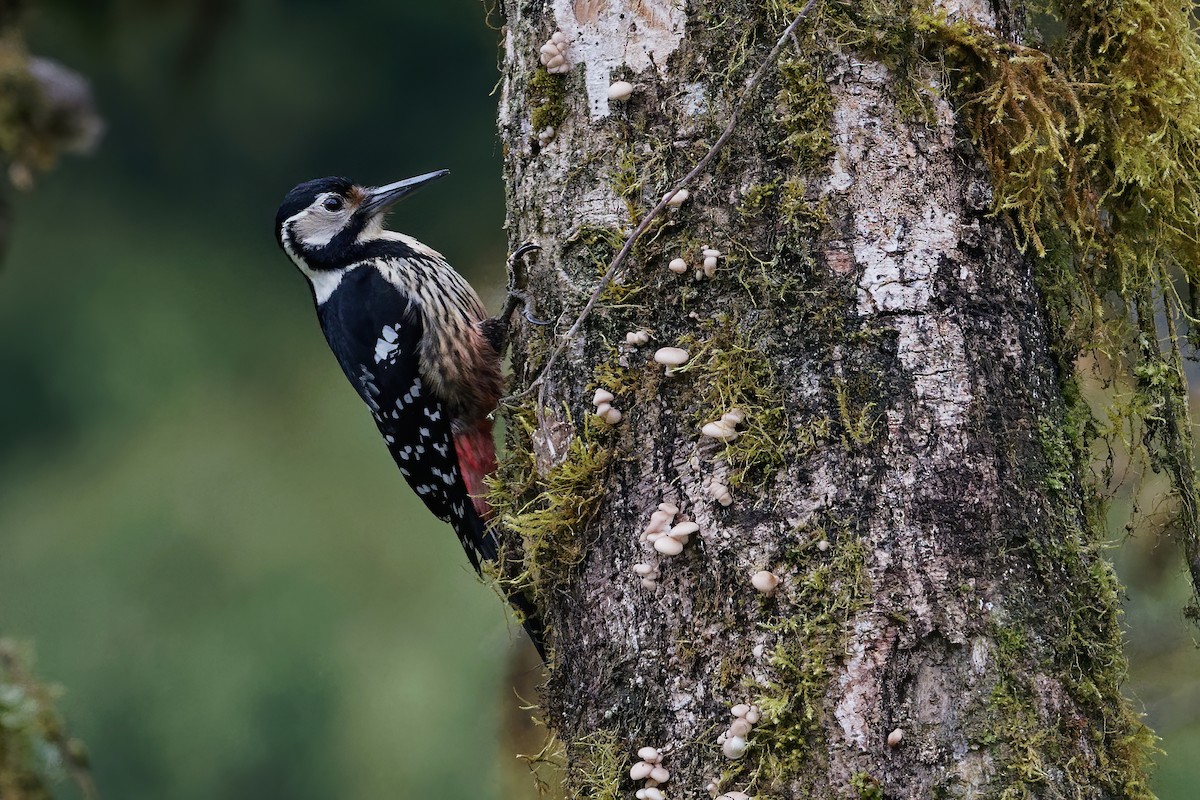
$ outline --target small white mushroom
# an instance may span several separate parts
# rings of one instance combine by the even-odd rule
[[[736,737],[745,738],[750,733],[752,726],[745,718],[737,718],[730,726],[726,734],[727,737]]]
[[[727,412],[722,417],[722,421],[729,425],[734,426],[741,424],[744,420],[744,414],[739,408],[734,408]]]
[[[769,595],[774,593],[779,583],[779,578],[773,573],[766,570],[756,572],[752,577],[751,582],[755,589],[762,593]]]
[[[755,658],[762,658],[765,652],[765,647],[762,643],[755,645],[752,649],[752,653]]]
[[[655,568],[650,564],[642,562],[640,563],[634,564],[632,568],[633,572],[641,577],[647,577],[654,574]]]
[[[750,796],[743,792],[739,791],[731,791],[719,796],[716,800],[750,800]]]
[[[734,705],[730,710],[731,715],[737,718],[743,717],[750,711],[751,705],[742,703],[744,704],[740,704]]]
[[[554,140],[556,134],[556,130],[553,126],[549,126],[538,132],[538,140],[540,145],[544,147]]]
[[[675,273],[680,274],[687,272],[688,268],[687,262],[681,258],[676,258],[671,260],[668,266],[669,270]]]
[[[745,739],[741,737],[731,736],[726,738],[722,745],[722,752],[725,757],[729,759],[738,759],[742,757],[747,747],[747,743]]]
[[[734,428],[719,420],[705,424],[701,429],[701,433],[705,436],[719,441],[728,442],[738,438],[739,432]]]
[[[751,705],[744,718],[752,725],[757,724],[761,717],[761,711],[757,705]]]
[[[663,501],[658,505],[658,510],[670,515],[673,517],[680,512],[675,504]]]
[[[632,766],[629,771],[630,779],[636,781],[643,780],[652,774],[656,766],[644,761],[639,761]]]
[[[705,789],[713,800],[717,800],[717,785],[715,781],[711,781],[706,785]]]
[[[673,375],[673,369],[684,365],[690,357],[688,351],[675,347],[664,347],[657,350],[654,355],[654,361],[665,366],[667,375]]]
[[[679,540],[682,543],[687,543],[690,536],[698,532],[700,527],[695,521],[687,521],[674,526],[670,530],[668,535],[672,538]]]
[[[623,101],[628,99],[634,91],[634,87],[629,81],[619,80],[612,83],[608,89],[608,99],[612,101]]]
[[[673,193],[669,192],[663,195],[663,200],[667,201],[669,207],[679,207],[690,198],[690,192],[686,189],[680,189]]]
[[[615,398],[613,394],[607,390],[599,387],[594,394],[592,401],[594,405],[598,406],[604,403],[611,403]]]
[[[818,542],[816,546],[819,551],[824,552],[828,551],[830,545],[829,540],[823,539]]]
[[[670,779],[670,772],[660,765],[654,766],[650,774],[650,778],[659,784],[667,783]]]
[[[635,346],[640,346],[649,342],[650,338],[649,332],[645,330],[639,330],[626,333],[625,341],[627,345]]]
[[[658,788],[650,787],[638,791],[637,795],[640,800],[665,800],[665,796]]]
[[[670,536],[660,536],[653,540],[653,546],[656,551],[667,556],[675,556],[681,554],[684,548],[683,542]]]
[[[622,413],[616,408],[610,407],[602,413],[600,415],[603,421],[607,424],[611,426],[617,425],[623,417]]]
[[[651,764],[658,764],[661,760],[662,754],[658,749],[651,746],[646,746],[641,748],[637,751],[637,755],[641,760]]]
[[[900,727],[891,732],[887,738],[887,745],[894,748],[900,745],[904,737],[904,731]]]

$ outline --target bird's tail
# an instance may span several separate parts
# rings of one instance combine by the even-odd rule
[[[496,470],[497,462],[491,421],[485,418],[454,434],[454,441],[460,469],[468,492],[471,496],[476,514],[469,515],[474,529],[470,538],[480,561],[498,562],[499,557],[499,544],[494,526],[490,526],[492,511],[487,499],[487,487],[484,479]],[[546,660],[544,625],[531,598],[518,591],[507,591],[506,595],[510,604],[520,615],[522,624],[542,659]],[[478,571],[481,565],[472,556],[472,561]]]

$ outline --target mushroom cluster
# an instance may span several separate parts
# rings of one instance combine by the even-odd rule
[[[679,555],[690,538],[699,531],[699,525],[693,521],[685,521],[678,524],[673,524],[675,516],[678,512],[678,507],[673,504],[663,502],[651,516],[650,522],[642,535],[642,540],[651,543],[657,552],[666,556]]]
[[[733,498],[727,485],[714,476],[710,476],[705,486],[706,493],[716,502],[725,507],[727,507],[732,504]]]
[[[659,575],[658,568],[646,562],[641,562],[633,565],[632,569],[635,574],[639,576],[641,584],[644,588],[652,590],[657,588],[657,579]]]
[[[565,58],[568,45],[568,39],[562,31],[556,31],[540,49],[540,61],[550,74],[564,74],[570,71],[571,67]]]
[[[702,427],[701,432],[704,436],[723,442],[729,442],[735,440],[740,435],[736,427],[744,421],[744,414],[740,409],[734,408],[723,414],[721,418],[715,421],[707,423]]]
[[[548,126],[537,133],[538,142],[541,147],[545,147],[556,138],[556,129],[552,126]]]
[[[640,330],[628,332],[625,337],[625,343],[633,347],[637,347],[647,344],[650,339],[650,332],[641,328]]]
[[[703,259],[701,268],[697,269],[695,275],[696,279],[706,278],[711,279],[715,276],[718,260],[723,254],[719,251],[710,247],[702,249],[702,255]]]
[[[664,794],[657,787],[669,781],[671,773],[660,764],[664,753],[653,747],[648,746],[640,748],[637,752],[639,761],[630,768],[629,775],[632,780],[645,780],[645,787],[636,792],[636,800],[664,800]]]
[[[622,413],[617,409],[611,405],[615,398],[612,393],[601,388],[596,390],[592,401],[595,408],[595,413],[607,424],[611,426],[618,424],[622,418]]]
[[[761,718],[761,710],[755,705],[739,704],[732,707],[731,713],[735,718],[728,729],[718,737],[717,742],[721,747],[723,755],[731,760],[741,758],[747,747],[746,739],[752,728]]]

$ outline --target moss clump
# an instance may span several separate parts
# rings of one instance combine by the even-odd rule
[[[843,444],[849,449],[866,446],[875,440],[877,423],[880,415],[875,412],[876,403],[872,401],[856,402],[849,383],[844,379],[835,377],[834,386],[839,426],[842,432]]]
[[[544,68],[538,68],[529,73],[529,101],[533,108],[530,119],[532,127],[535,133],[546,129],[559,127],[567,116],[566,97],[566,75],[549,73]]]
[[[754,333],[738,326],[733,315],[721,314],[705,330],[707,337],[698,341],[686,340],[681,345],[690,350],[691,357],[687,365],[677,371],[683,373],[698,373],[694,383],[696,396],[688,405],[692,412],[691,426],[696,430],[734,408],[740,409],[745,417],[739,436],[724,445],[723,457],[729,468],[729,486],[763,491],[785,463],[791,440],[782,392],[769,360],[754,342]]]
[[[596,439],[606,433],[603,424],[589,414],[578,431],[570,419],[541,427],[569,436],[564,455],[557,463],[539,465],[532,438],[538,427],[533,411],[522,410],[508,416],[509,450],[503,457],[496,472],[488,478],[489,498],[497,525],[521,538],[521,550],[519,564],[506,562],[499,571],[506,594],[516,592],[530,597],[542,613],[547,609],[549,595],[568,582],[587,553],[588,543],[582,538],[587,525],[597,510],[604,493],[603,473],[609,464],[612,452]]]
[[[622,800],[621,784],[625,776],[626,762],[623,745],[615,732],[608,730],[596,730],[576,741],[572,747],[572,756],[566,779],[570,791],[568,796],[582,800]]]
[[[8,800],[48,800],[53,797],[52,786],[64,779],[67,769],[75,776],[85,797],[90,796],[90,780],[87,776],[87,758],[82,743],[68,737],[54,706],[58,692],[57,688],[38,683],[29,675],[25,666],[26,660],[12,642],[0,639],[0,796]]]
[[[782,143],[784,152],[800,170],[811,170],[820,166],[832,151],[831,118],[834,105],[832,95],[824,78],[824,71],[811,60],[798,56],[790,56],[780,60],[778,65],[780,85],[776,98],[777,116],[775,122],[786,134]]]
[[[881,783],[867,772],[859,772],[852,775],[850,784],[852,789],[857,793],[859,800],[885,800],[885,795]]]
[[[754,746],[750,753],[758,763],[753,767],[755,785],[765,792],[783,788],[800,775],[817,773],[804,768],[807,759],[820,757],[826,751],[822,742],[825,697],[836,666],[843,659],[851,621],[870,597],[865,548],[844,523],[829,521],[793,532],[794,543],[785,556],[788,563],[798,569],[797,579],[789,585],[787,600],[792,606],[789,618],[767,626],[779,639],[769,659],[775,679],[761,690],[756,702],[763,710],[763,722],[755,729]],[[824,552],[817,545],[822,540],[831,544]]]

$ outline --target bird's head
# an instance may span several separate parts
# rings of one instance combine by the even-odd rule
[[[300,183],[287,194],[279,208],[276,219],[276,238],[281,247],[306,274],[346,267],[355,246],[378,236],[383,229],[384,218],[395,203],[424,185],[447,174],[449,170],[439,170],[378,187],[361,187],[344,178],[328,177]]]

